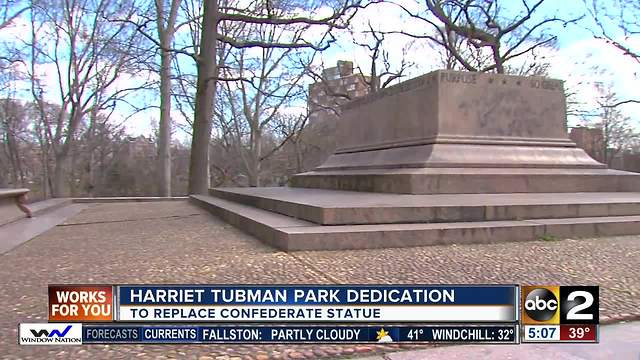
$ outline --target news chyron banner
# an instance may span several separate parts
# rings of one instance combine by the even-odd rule
[[[49,290],[49,324],[20,324],[20,344],[168,343],[377,343],[381,342],[430,343],[519,343],[520,289],[518,285],[349,285],[340,286],[296,285],[75,285],[50,285]]]
[[[26,345],[61,345],[131,343],[365,343],[391,342],[426,343],[475,343],[566,342],[599,343],[599,286],[487,285],[346,285],[338,286],[290,285],[50,285],[48,290],[49,302],[49,323],[21,323],[19,329],[19,343]]]

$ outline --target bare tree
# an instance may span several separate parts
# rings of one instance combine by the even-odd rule
[[[356,33],[351,31],[352,41],[365,52],[369,59],[363,65],[357,64],[353,73],[352,62],[339,61],[337,68],[340,78],[332,78],[326,74],[324,63],[309,68],[308,73],[314,82],[311,93],[308,97],[309,115],[313,120],[296,135],[291,138],[297,172],[312,168],[322,163],[335,149],[335,140],[338,119],[341,113],[341,105],[356,98],[380,91],[406,76],[408,72],[417,65],[409,59],[409,55],[415,45],[414,41],[405,42],[398,51],[387,46],[403,36],[396,34],[390,34],[375,28],[372,23],[368,21],[366,30]]]
[[[8,0],[0,0],[0,30],[12,24],[14,20],[15,20],[28,11],[30,7],[27,2],[26,4],[18,1]]]
[[[284,12],[282,17],[275,15],[274,8],[291,8],[290,4],[283,3],[275,4],[268,2],[255,2],[250,5],[259,5],[254,9],[249,11],[245,8],[239,8],[231,7],[219,9],[216,0],[204,0],[202,16],[202,28],[200,46],[197,63],[198,75],[191,158],[190,164],[189,187],[189,193],[207,193],[209,184],[208,171],[208,160],[209,148],[216,82],[218,73],[216,63],[216,42],[220,41],[238,48],[258,47],[265,48],[306,48],[325,49],[333,39],[330,35],[332,29],[339,27],[344,28],[357,9],[364,5],[360,0],[320,4],[334,6],[334,12],[328,16],[300,16],[293,11]],[[284,26],[296,26],[307,27],[311,25],[315,28],[324,28],[324,35],[319,37],[314,41],[301,37],[299,42],[286,41],[274,43],[263,41],[259,39],[247,39],[239,40],[217,35],[217,25],[221,22],[241,22],[251,24],[262,24],[275,27]],[[294,8],[301,8],[303,3],[294,3]],[[306,13],[314,13],[313,9],[306,9]]]
[[[18,19],[25,14],[27,14],[30,7],[28,3],[24,3],[20,1],[4,0],[0,0],[0,32],[3,32]],[[19,50],[15,45],[15,41],[8,36],[5,36],[0,42],[0,46],[2,46],[0,53],[0,71],[13,72],[17,70],[11,66],[15,64],[23,61],[23,60]]]
[[[465,70],[465,68],[457,58],[458,57],[464,58],[466,63],[470,64],[475,68],[481,68],[486,66],[490,61],[490,55],[485,52],[483,48],[477,48],[473,46],[468,46],[468,42],[464,37],[458,36],[454,33],[450,31],[445,31],[442,26],[435,31],[433,36],[435,40],[429,41],[428,44],[431,49],[433,54],[438,57],[438,63],[439,67],[449,70]],[[447,43],[447,46],[442,45]]]
[[[389,44],[388,35],[381,31],[374,29],[373,25],[369,21],[368,26],[369,29],[363,32],[365,38],[361,41],[354,39],[355,44],[365,49],[369,58],[369,67],[367,72],[363,71],[362,67],[358,66],[359,73],[364,82],[368,85],[369,93],[374,93],[386,87],[405,76],[407,71],[411,69],[416,64],[409,60],[407,54],[412,50],[413,42],[408,43],[402,47],[400,57],[400,62],[395,65],[392,56],[398,56],[398,54],[392,54],[385,47],[385,40],[387,45]]]
[[[549,27],[553,24],[560,24],[564,26],[579,19],[566,20],[556,16],[545,16],[541,18],[539,9],[545,0],[521,1],[521,9],[504,8],[498,0],[487,1],[483,0],[426,0],[427,12],[415,13],[400,5],[403,10],[413,19],[423,21],[432,30],[421,33],[398,32],[417,38],[428,39],[446,50],[446,59],[449,67],[453,67],[453,60],[463,68],[470,71],[506,73],[508,69],[507,64],[524,55],[530,54],[534,50],[541,47],[553,45],[557,37],[548,33]]]
[[[66,175],[70,173],[69,153],[77,138],[77,132],[85,116],[92,111],[113,111],[118,101],[126,101],[125,95],[144,86],[116,87],[116,81],[127,72],[135,72],[139,53],[134,55],[136,49],[141,50],[135,29],[126,23],[115,24],[108,19],[134,15],[135,8],[131,2],[116,2],[109,0],[76,0],[59,3],[41,2],[33,5],[34,11],[32,15],[40,20],[41,26],[34,30],[32,42],[33,52],[32,65],[33,91],[36,102],[42,104],[42,94],[45,90],[38,79],[37,68],[46,63],[53,65],[55,81],[55,88],[49,89],[60,96],[60,110],[52,123],[46,115],[41,117],[46,138],[50,143],[54,154],[55,164],[53,180],[53,196],[65,196]]]
[[[10,181],[13,187],[23,187],[26,185],[25,180],[25,169],[23,165],[23,156],[22,152],[24,149],[23,144],[28,133],[27,129],[26,112],[22,104],[15,100],[8,98],[0,100],[0,137],[2,140],[2,148],[3,154],[9,166],[5,167],[10,177]]]
[[[196,63],[197,71],[197,77],[194,116],[192,131],[191,153],[189,169],[189,184],[188,193],[193,194],[207,194],[209,186],[209,144],[212,125],[213,107],[215,103],[217,68],[216,64],[217,32],[217,25],[219,18],[217,0],[203,0],[202,13],[202,23],[198,55]]]
[[[171,196],[171,123],[171,86],[172,75],[171,66],[172,54],[170,50],[173,45],[173,41],[176,28],[176,22],[181,0],[155,0],[157,28],[161,56],[160,71],[160,119],[159,123],[157,171],[158,175],[158,187],[160,196]]]
[[[612,46],[623,55],[640,64],[640,48],[632,43],[632,40],[640,34],[640,2],[633,0],[613,0],[609,1],[595,0],[583,0],[591,21],[596,26],[588,26],[594,37]],[[640,99],[636,98],[630,99],[621,99],[608,105],[614,107],[629,103],[633,103],[640,104]],[[631,76],[637,76],[636,72]]]
[[[289,134],[270,146],[264,141],[266,133],[273,133],[276,127],[276,120],[281,118],[281,112],[288,106],[304,104],[305,93],[302,80],[315,55],[315,51],[308,51],[304,48],[299,49],[292,47],[260,47],[256,49],[248,48],[231,49],[224,67],[220,67],[220,74],[223,79],[239,78],[238,82],[224,81],[222,85],[222,103],[226,105],[219,114],[221,124],[224,128],[226,135],[232,137],[231,143],[237,147],[236,151],[240,156],[251,186],[260,186],[260,177],[262,170],[262,163],[276,152],[294,134]],[[282,43],[285,39],[291,43],[303,42],[302,36],[309,26],[286,26],[274,27],[267,24],[247,24],[240,33],[234,33],[235,41],[258,41],[266,44],[273,43]],[[307,117],[292,117],[301,121],[289,128],[300,129]],[[273,9],[272,14],[276,17],[283,17],[284,9]],[[226,37],[225,24],[220,24],[219,34]]]
[[[620,101],[611,86],[605,86],[602,84],[596,84],[596,89],[599,94],[598,104],[599,106],[599,115],[590,121],[592,125],[602,130],[603,137],[602,146],[602,152],[604,160],[608,165],[611,165],[615,157],[625,151],[630,149],[637,144],[639,134],[635,131],[633,126],[629,117],[625,116],[615,105]]]

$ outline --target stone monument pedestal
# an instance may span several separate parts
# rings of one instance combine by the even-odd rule
[[[287,188],[212,189],[211,196],[192,196],[193,201],[206,206],[227,220],[266,241],[285,250],[318,250],[427,245],[432,244],[532,240],[544,235],[565,236],[590,236],[640,232],[640,181],[640,174],[611,170],[591,158],[566,137],[566,107],[562,81],[544,78],[447,71],[435,71],[346,104],[338,126],[337,150],[322,165],[310,172],[295,175]]]
[[[336,152],[314,171],[293,176],[291,186],[343,190],[422,194],[553,192],[632,191],[640,190],[637,174],[610,170],[590,157],[567,137],[565,120],[566,108],[562,82],[550,79],[479,73],[436,71],[347,104],[340,119]]]

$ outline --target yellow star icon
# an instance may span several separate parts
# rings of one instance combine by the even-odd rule
[[[383,329],[385,328],[381,328],[380,331],[377,331],[377,336],[376,340],[380,340],[386,336],[390,335],[389,334],[388,332]]]

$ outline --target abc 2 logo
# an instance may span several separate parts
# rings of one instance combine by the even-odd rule
[[[521,296],[522,324],[529,325],[588,324],[599,324],[599,286],[523,286]]]

